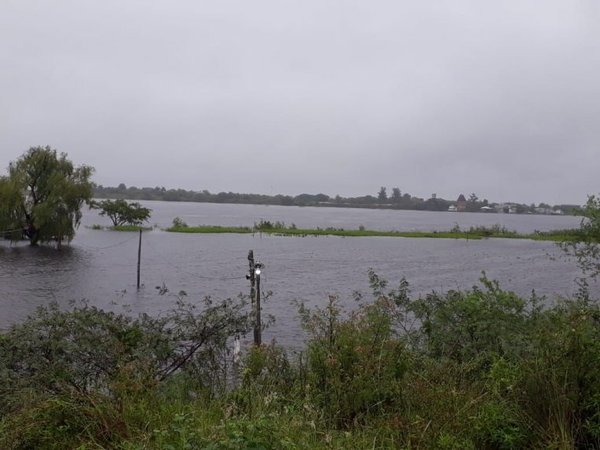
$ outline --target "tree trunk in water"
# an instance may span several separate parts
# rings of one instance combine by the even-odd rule
[[[30,244],[33,245],[37,245],[39,241],[39,231],[34,225],[30,223],[28,226],[26,233],[30,240]]]

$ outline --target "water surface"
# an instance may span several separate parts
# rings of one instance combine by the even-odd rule
[[[350,308],[354,291],[368,292],[367,270],[371,268],[395,285],[403,276],[408,280],[414,296],[435,290],[468,288],[477,283],[482,271],[508,288],[526,296],[533,289],[548,296],[568,295],[575,290],[574,279],[580,275],[574,264],[561,258],[560,252],[553,243],[524,240],[492,239],[474,241],[443,239],[304,237],[222,234],[213,235],[168,233],[157,229],[143,234],[142,257],[142,289],[136,290],[138,234],[95,230],[85,227],[95,223],[109,225],[108,220],[86,211],[83,223],[71,245],[60,252],[48,247],[11,246],[6,243],[0,245],[0,328],[22,320],[38,306],[54,301],[66,306],[71,302],[85,300],[91,304],[118,311],[161,313],[173,306],[176,292],[185,291],[188,299],[195,302],[208,295],[218,298],[233,297],[250,290],[245,276],[248,271],[247,251],[253,248],[256,259],[267,265],[261,278],[263,289],[274,293],[264,306],[265,313],[275,316],[276,322],[267,333],[267,339],[274,338],[283,343],[296,343],[300,338],[296,302],[324,305],[329,294],[339,295]],[[167,227],[175,216],[180,216],[190,224],[249,225],[261,219],[284,221],[302,227],[330,226],[352,228],[363,225],[367,228],[385,230],[445,230],[457,223],[462,227],[499,224],[523,232],[571,227],[578,224],[578,218],[553,216],[514,216],[510,215],[312,208],[184,203],[143,202],[154,210],[151,223]],[[171,292],[166,295],[158,295],[157,286],[166,286]]]

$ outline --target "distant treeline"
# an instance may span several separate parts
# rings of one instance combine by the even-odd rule
[[[127,186],[122,183],[115,187],[96,186],[94,194],[95,198],[106,198],[138,200],[149,200],[216,203],[297,206],[343,207],[360,208],[387,209],[442,211],[447,211],[451,205],[456,205],[456,201],[433,197],[428,199],[419,198],[406,193],[401,193],[400,188],[393,188],[392,193],[388,197],[386,188],[382,187],[376,196],[370,195],[355,197],[343,197],[339,196],[331,197],[325,194],[302,194],[294,196],[284,195],[269,195],[226,192],[212,193],[207,190],[197,191],[190,191],[182,189],[167,189],[163,187],[143,187]],[[479,200],[475,194],[471,194],[466,202],[466,211],[480,211],[482,207],[495,207],[497,204],[490,204],[487,199]],[[517,213],[535,213],[535,205],[514,204]],[[578,207],[575,205],[557,205],[552,208],[561,208],[565,214]],[[539,205],[551,208],[549,205],[541,204]],[[496,212],[495,208],[489,212]]]

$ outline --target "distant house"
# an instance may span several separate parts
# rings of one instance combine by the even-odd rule
[[[466,211],[466,208],[467,204],[466,199],[463,194],[460,194],[457,200],[456,209],[458,212],[462,212]]]
[[[538,207],[534,209],[537,214],[554,215],[564,215],[564,212],[559,208],[554,209],[552,208]]]
[[[517,214],[518,212],[518,205],[513,203],[504,203],[496,205],[496,209],[498,213],[513,214]]]

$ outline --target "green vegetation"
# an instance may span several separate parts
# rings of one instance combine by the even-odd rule
[[[188,224],[180,217],[175,217],[172,222],[172,227],[177,228],[184,228],[188,227]]]
[[[481,286],[465,291],[450,291],[413,299],[404,279],[393,290],[372,271],[368,272],[373,298],[357,295],[354,311],[344,311],[339,298],[331,297],[325,307],[312,310],[300,305],[300,317],[308,338],[304,352],[292,357],[275,344],[250,349],[237,371],[226,354],[231,338],[249,332],[252,320],[244,301],[211,302],[198,309],[180,299],[176,310],[157,319],[143,315],[136,319],[84,306],[65,312],[52,305],[0,335],[0,447],[4,449],[39,448],[202,449],[458,448],[463,449],[556,448],[599,448],[600,436],[600,307],[583,292],[569,301],[559,301],[552,306],[539,297],[522,298],[483,277]]]
[[[180,227],[171,227],[165,230],[171,232],[198,234],[209,234],[230,233],[241,234],[254,233],[253,229],[249,227],[232,227],[213,225],[200,225],[202,226],[190,227],[192,226]]]
[[[574,257],[585,274],[594,277],[600,275],[600,198],[593,195],[588,197],[588,200],[584,208],[577,213],[583,217],[581,222],[580,227],[577,231],[578,234],[577,239],[565,240],[561,244],[561,248],[569,255]]]
[[[5,237],[14,241],[26,238],[34,245],[46,242],[56,242],[59,247],[64,240],[69,241],[73,238],[82,216],[81,209],[84,203],[90,204],[92,196],[92,184],[90,180],[93,169],[87,166],[74,167],[65,154],[57,155],[57,151],[47,147],[32,147],[15,162],[10,163],[8,176],[0,177],[0,229]]]
[[[137,202],[132,202],[130,203],[122,199],[118,199],[116,200],[106,200],[99,202],[93,202],[92,207],[100,210],[99,215],[109,217],[112,222],[115,229],[118,229],[123,226],[140,226],[149,220],[151,214],[151,210],[142,206]]]
[[[214,225],[210,226],[204,225],[195,227],[191,227],[179,217],[173,218],[172,226],[166,229],[166,231],[184,233],[201,233],[208,234],[231,233],[245,234],[254,232],[250,227],[234,227],[218,226]]]
[[[0,448],[5,449],[281,449],[414,448],[432,449],[600,448],[600,302],[590,297],[584,283],[574,298],[549,301],[534,294],[524,299],[482,275],[481,284],[465,291],[433,292],[422,297],[412,298],[406,279],[393,289],[371,269],[368,274],[372,296],[355,295],[356,308],[345,311],[339,298],[331,295],[325,307],[311,309],[299,304],[299,316],[307,337],[303,352],[290,354],[275,344],[249,348],[238,368],[232,361],[230,350],[233,339],[249,334],[254,322],[246,297],[216,301],[207,297],[201,306],[187,301],[185,291],[178,294],[176,308],[156,318],[143,314],[136,318],[83,305],[66,312],[55,305],[39,308],[36,314],[0,333]],[[598,231],[600,204],[591,196],[579,231],[560,232],[574,240],[562,244],[567,252],[577,257],[580,267],[595,276],[599,262]],[[303,233],[294,226],[261,221],[252,231]],[[470,230],[475,236],[521,237],[499,227]],[[178,230],[193,228],[177,217],[172,226]],[[164,285],[158,294],[169,294]]]
[[[144,231],[148,231],[152,230],[152,227],[143,227],[139,225],[119,225],[121,226],[116,226],[110,227],[110,229],[115,231],[130,232],[142,230]]]
[[[283,236],[328,236],[351,237],[390,237],[423,238],[469,239],[476,240],[486,238],[501,238],[524,239],[551,241],[575,241],[581,238],[580,230],[560,230],[548,232],[538,232],[523,234],[508,230],[498,225],[491,227],[472,227],[467,230],[462,230],[457,225],[449,231],[387,231],[367,230],[361,225],[357,230],[349,230],[341,228],[325,228],[307,229],[297,228],[294,224],[287,226],[282,222],[273,222],[262,220],[251,227],[229,227],[209,225],[189,226],[179,218],[175,218],[173,225],[165,230],[170,232],[191,233],[237,233],[241,234],[256,233],[262,233]],[[182,223],[175,224],[178,219]]]

